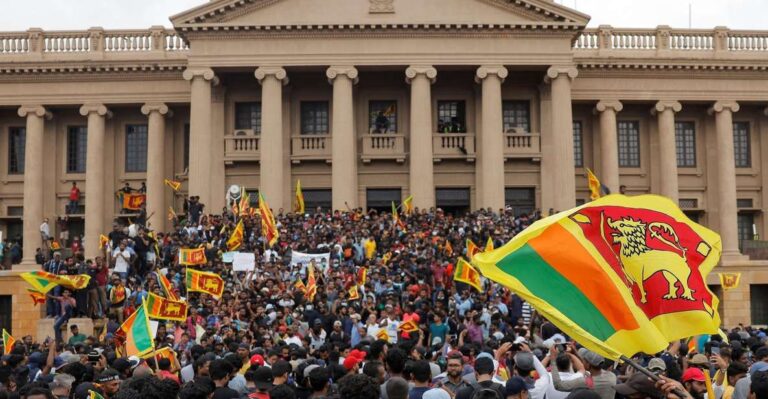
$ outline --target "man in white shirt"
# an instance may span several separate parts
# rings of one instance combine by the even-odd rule
[[[562,352],[557,355],[554,361],[555,363],[552,367],[556,367],[559,372],[560,379],[564,381],[568,381],[583,377],[583,373],[579,372],[573,372],[572,370],[570,357],[566,353]],[[568,396],[569,392],[557,391],[554,387],[554,383],[550,381],[546,394],[546,399],[564,399]]]
[[[42,223],[39,228],[41,235],[42,247],[47,250],[49,247],[49,240],[51,237],[50,230],[48,222],[48,218],[44,218]]]
[[[523,378],[527,384],[534,386],[528,390],[528,397],[531,399],[544,399],[548,388],[551,383],[550,375],[542,364],[531,352],[529,347],[525,344],[521,344],[521,351],[515,354],[514,358],[515,362],[515,374]],[[530,375],[534,369],[540,377],[534,381]]]
[[[112,256],[115,267],[114,268],[114,272],[118,273],[123,280],[127,279],[127,275],[130,267],[130,263],[132,258],[131,253],[126,247],[125,242],[121,242],[118,247],[113,251]]]

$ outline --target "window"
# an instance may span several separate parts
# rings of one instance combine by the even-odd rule
[[[301,189],[304,196],[305,204],[305,209],[308,213],[313,214],[319,206],[322,211],[330,211],[332,208],[332,191],[329,189]]]
[[[445,213],[457,216],[461,216],[469,210],[470,206],[470,193],[468,188],[436,188],[436,204],[438,208],[442,209]]]
[[[452,100],[448,101],[437,101],[437,111],[438,133],[466,133],[466,108],[465,101],[457,101]]]
[[[740,212],[737,217],[738,238],[740,242],[746,240],[753,240],[754,238],[753,230],[754,220],[754,214],[750,212]]]
[[[639,121],[620,121],[618,124],[618,144],[619,166],[622,167],[640,167],[640,151],[639,128]]]
[[[247,189],[244,191],[248,194],[249,198],[249,206],[251,207],[258,208],[259,204],[259,191],[257,190],[251,190]]]
[[[675,125],[676,153],[678,167],[696,167],[696,151],[695,124],[692,122],[676,122]]]
[[[304,102],[301,102],[301,135],[324,135],[329,134],[329,105],[327,101],[308,101]]]
[[[258,135],[261,131],[261,102],[244,102],[244,103],[235,103],[235,129],[252,129]]]
[[[583,167],[583,140],[582,121],[573,121],[573,129],[574,151],[574,167]]]
[[[382,134],[385,133],[397,133],[397,102],[393,100],[381,101],[369,101],[369,132]]]
[[[185,122],[184,129],[184,144],[183,142],[184,147],[183,152],[184,150],[184,164],[183,166],[185,170],[189,167],[190,151],[190,124]]]
[[[126,138],[125,161],[125,172],[146,172],[147,164],[147,125],[126,125]]]
[[[747,168],[751,167],[751,148],[750,141],[749,122],[734,122],[733,126],[734,142],[734,150],[735,166],[741,168]]]
[[[754,205],[753,199],[749,198],[738,198],[737,201],[737,208],[752,208],[754,207],[753,203]]]
[[[505,188],[505,205],[513,210],[514,216],[519,216],[525,214],[532,214],[535,209],[535,188]]]
[[[24,174],[25,158],[26,127],[11,127],[9,130],[9,155],[8,174]]]
[[[749,284],[750,295],[751,315],[752,325],[763,325],[768,324],[768,284]],[[745,284],[746,282],[742,280],[741,284]]]
[[[71,126],[68,128],[67,143],[67,173],[84,173],[86,168],[87,140],[87,126]]]
[[[394,200],[396,206],[399,205],[402,200],[401,189],[398,188],[394,189],[367,189],[366,202],[367,209],[375,209],[378,211],[387,211],[391,212],[391,205]]]
[[[12,216],[23,217],[23,206],[8,206],[7,209],[7,214],[8,216]]]
[[[523,132],[530,133],[530,106],[528,101],[503,101],[503,131],[506,133],[515,133],[515,129]]]
[[[679,202],[679,207],[682,209],[694,209],[698,208],[698,200],[695,198],[680,198],[678,202]]]

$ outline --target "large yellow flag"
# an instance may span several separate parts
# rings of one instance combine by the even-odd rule
[[[297,180],[296,189],[296,198],[295,205],[294,209],[296,213],[300,214],[304,214],[305,212],[305,205],[304,198],[301,186],[300,180]]]
[[[227,241],[227,247],[229,251],[234,251],[240,248],[243,242],[244,238],[244,228],[243,219],[241,218],[238,222],[235,228],[230,237]]]
[[[613,359],[638,353],[654,354],[664,350],[671,341],[700,334],[716,334],[721,322],[717,312],[718,298],[707,288],[706,277],[720,259],[721,241],[719,235],[693,222],[670,199],[652,195],[629,197],[621,195],[608,195],[577,208],[562,212],[538,221],[496,251],[475,255],[473,262],[485,276],[507,287],[527,301],[542,315],[587,348]]]

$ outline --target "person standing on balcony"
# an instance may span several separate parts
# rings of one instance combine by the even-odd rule
[[[42,246],[45,254],[47,255],[50,247],[49,244],[49,240],[52,238],[50,232],[50,228],[48,222],[49,222],[48,218],[44,218],[42,223],[39,228],[41,235]]]
[[[76,182],[73,181],[69,196],[69,201],[66,212],[68,214],[72,214],[77,213],[81,193],[79,188],[77,186]]]

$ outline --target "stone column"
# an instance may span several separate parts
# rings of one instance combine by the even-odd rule
[[[504,144],[503,136],[502,95],[501,86],[508,74],[507,69],[500,65],[482,66],[476,72],[476,81],[482,84],[482,112],[480,148],[479,156],[482,158],[481,167],[476,173],[480,173],[481,184],[477,204],[477,208],[491,208],[494,212],[504,208],[505,202]]]
[[[707,111],[710,115],[714,114],[715,118],[717,151],[717,162],[716,171],[718,204],[719,231],[722,241],[723,257],[739,256],[737,217],[737,193],[735,167],[732,112],[739,112],[740,107],[738,103],[733,101],[718,101]]]
[[[209,152],[211,147],[211,131],[212,125],[211,94],[212,86],[218,82],[213,70],[209,68],[200,68],[198,69],[186,69],[183,74],[184,79],[191,81],[190,132],[190,146],[188,178],[189,186],[188,192],[190,196],[199,196],[202,203],[210,207],[212,195],[209,185],[210,181],[212,164]],[[223,196],[224,193],[217,193]]]
[[[44,188],[43,179],[44,152],[44,137],[45,119],[51,119],[51,114],[41,105],[23,105],[18,110],[18,116],[26,118],[26,131],[24,177],[23,192],[24,197],[23,212],[23,255],[22,264],[19,268],[35,267],[35,249],[41,247],[42,242],[39,228],[44,218],[43,207]],[[52,235],[55,227],[54,221],[49,221]]]
[[[682,107],[680,103],[676,101],[658,101],[650,113],[657,115],[658,122],[659,148],[660,194],[671,199],[676,204],[678,203],[679,195],[675,130],[675,113],[681,111]]]
[[[282,86],[289,82],[285,69],[278,67],[260,67],[255,72],[255,76],[262,85],[261,105],[262,109],[262,123],[260,139],[260,185],[259,190],[263,192],[268,201],[276,209],[283,208],[287,210],[292,209],[291,202],[284,197],[284,182],[286,178],[290,180],[290,172],[286,173],[284,166],[283,125],[283,109]]]
[[[597,103],[595,112],[599,114],[600,124],[600,163],[599,176],[601,183],[608,187],[611,193],[619,193],[619,174],[618,151],[617,125],[616,114],[622,111],[624,105],[619,101],[608,101],[604,100]]]
[[[432,138],[433,134],[432,115],[431,85],[436,81],[437,71],[433,66],[411,66],[405,70],[406,82],[411,84],[409,148],[410,155],[409,164],[409,191],[413,198],[413,205],[421,209],[428,209],[436,206],[433,168],[433,155]]]
[[[352,66],[330,66],[326,72],[329,83],[333,85],[332,128],[332,206],[334,210],[346,209],[347,205],[354,210],[358,205],[358,186],[356,137],[354,123],[353,85],[358,82],[358,70]]]
[[[111,114],[105,105],[98,103],[84,104],[80,109],[80,114],[87,117],[87,143],[86,166],[85,215],[85,233],[84,242],[86,259],[92,259],[99,254],[99,235],[107,232],[104,227],[105,181],[104,172],[105,158],[104,154],[105,132],[105,119]]]
[[[556,211],[562,211],[575,207],[575,180],[573,142],[573,124],[571,94],[571,81],[578,76],[577,68],[570,66],[554,66],[547,70],[546,79],[551,85],[551,117],[552,153],[543,155],[552,166],[552,186],[555,191],[553,204]]]
[[[173,115],[165,103],[146,103],[141,107],[141,112],[148,117],[148,138],[147,171],[146,175],[147,189],[146,206],[147,216],[152,215],[148,221],[155,231],[165,231],[166,211],[165,190],[169,189],[164,184],[165,145],[165,117]]]

